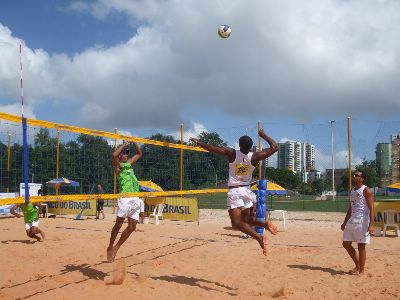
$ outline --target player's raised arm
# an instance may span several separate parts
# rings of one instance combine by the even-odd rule
[[[142,152],[139,146],[136,142],[132,142],[132,144],[134,147],[136,151],[136,154],[129,159],[128,160],[127,162],[132,164],[138,161],[142,156]]]
[[[263,129],[259,129],[258,135],[262,138],[268,143],[270,147],[254,153],[252,159],[252,164],[256,166],[258,162],[269,157],[278,151],[278,146],[277,144],[271,137],[267,136]]]
[[[114,170],[114,171],[117,175],[119,172],[119,157],[125,150],[128,144],[124,141],[122,145],[121,145],[113,152],[112,157],[112,166]]]

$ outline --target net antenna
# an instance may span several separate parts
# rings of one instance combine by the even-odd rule
[[[23,83],[23,75],[22,52],[22,45],[21,43],[19,48],[20,60],[20,82],[21,104],[21,115],[22,119],[23,139],[23,173],[24,177],[25,193],[25,203],[28,204],[30,200],[29,195],[29,187],[28,183],[29,179],[29,172],[28,165],[29,167],[28,157],[28,153],[27,130],[27,121],[25,117],[24,116],[24,106]]]

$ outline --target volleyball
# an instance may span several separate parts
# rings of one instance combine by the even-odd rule
[[[231,27],[228,25],[220,25],[218,29],[218,35],[222,38],[226,39],[227,38],[231,35]]]

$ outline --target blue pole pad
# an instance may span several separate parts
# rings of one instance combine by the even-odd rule
[[[28,204],[30,200],[29,195],[29,183],[28,185],[29,178],[28,165],[28,157],[29,159],[28,152],[27,132],[27,122],[26,118],[22,118],[23,132],[23,170],[25,189],[25,203]]]
[[[262,190],[266,191],[267,187],[267,180],[258,180],[257,183],[258,190]]]
[[[257,183],[258,190],[257,193],[256,215],[256,219],[264,224],[266,220],[266,208],[267,210],[266,201],[266,195],[267,180],[258,180]],[[265,228],[256,226],[255,229],[258,234],[263,234]]]

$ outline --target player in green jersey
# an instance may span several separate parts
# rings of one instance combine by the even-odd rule
[[[45,240],[45,235],[43,230],[39,229],[39,212],[41,207],[40,203],[33,203],[29,202],[28,204],[25,203],[21,204],[17,204],[11,208],[10,213],[19,218],[23,216],[19,213],[15,211],[18,206],[21,210],[24,218],[26,234],[30,237],[35,239],[39,242]],[[41,234],[40,238],[37,234]]]
[[[132,164],[136,163],[142,155],[142,152],[136,142],[132,143],[136,151],[135,155],[129,158],[129,149],[127,149],[128,143],[125,142],[115,150],[112,156],[112,163],[114,171],[117,176],[121,198],[118,199],[117,206],[117,216],[116,221],[111,232],[110,242],[107,251],[107,260],[110,262],[114,261],[116,255],[120,247],[128,238],[135,229],[139,219],[139,215],[143,208],[139,197],[124,197],[123,194],[126,193],[139,192],[139,186],[138,181],[133,171]],[[125,218],[128,218],[128,226],[122,233],[118,242],[114,245],[118,233],[124,222]]]

